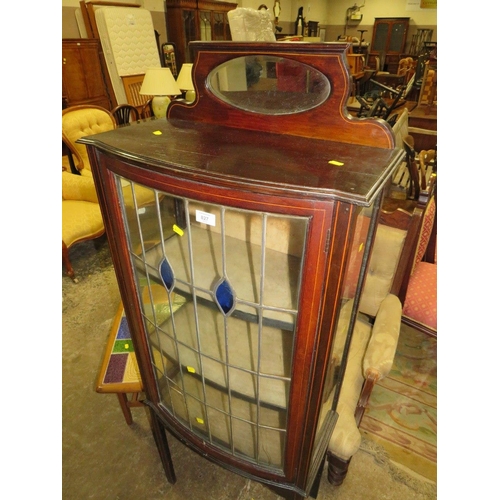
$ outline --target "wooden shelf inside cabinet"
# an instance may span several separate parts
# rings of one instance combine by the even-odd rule
[[[405,154],[394,146],[393,130],[382,120],[352,118],[344,107],[351,87],[345,44],[304,44],[193,42],[195,102],[178,101],[170,103],[166,120],[147,120],[80,140],[88,148],[122,298],[138,362],[155,440],[169,481],[176,481],[165,430],[206,458],[243,476],[264,483],[287,500],[297,500],[317,493],[327,447],[338,418],[337,405],[342,382],[342,354],[350,346],[336,330],[342,311],[354,321],[358,308],[349,306],[358,301],[384,191]],[[263,69],[261,87],[253,79],[244,90],[247,64],[257,61]]]

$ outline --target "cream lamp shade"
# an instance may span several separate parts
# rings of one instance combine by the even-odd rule
[[[152,105],[154,114],[156,118],[165,118],[167,109],[170,99],[168,96],[173,96],[180,95],[181,91],[178,86],[169,68],[157,67],[146,69],[145,76],[139,93],[142,95],[152,95],[153,97]]]
[[[193,63],[186,63],[182,65],[179,75],[178,74],[177,83],[180,89],[186,92],[185,97],[186,100],[192,102],[195,98],[194,86],[192,78],[192,71]]]

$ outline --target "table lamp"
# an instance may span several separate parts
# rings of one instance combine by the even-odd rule
[[[183,91],[185,91],[185,99],[190,102],[194,101],[195,97],[194,85],[192,78],[192,63],[186,63],[182,65],[181,70],[178,76],[177,81],[178,87]]]
[[[181,91],[178,86],[169,68],[157,67],[146,69],[145,76],[139,93],[142,95],[153,95],[152,105],[153,111],[156,118],[165,118],[168,105],[171,102],[169,96],[181,95]]]

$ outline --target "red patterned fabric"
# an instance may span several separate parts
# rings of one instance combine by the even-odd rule
[[[431,328],[437,331],[437,265],[425,262],[419,262],[416,267],[414,272],[410,279],[406,297],[403,309],[403,316],[418,322]]]
[[[435,219],[436,206],[434,196],[429,202],[426,212],[423,219],[420,234],[418,246],[415,258],[415,267],[421,261],[426,251],[429,241],[434,224]]]

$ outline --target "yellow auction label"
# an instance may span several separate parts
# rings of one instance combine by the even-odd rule
[[[174,224],[173,227],[173,231],[179,235],[182,236],[184,235],[184,231],[181,228]]]

